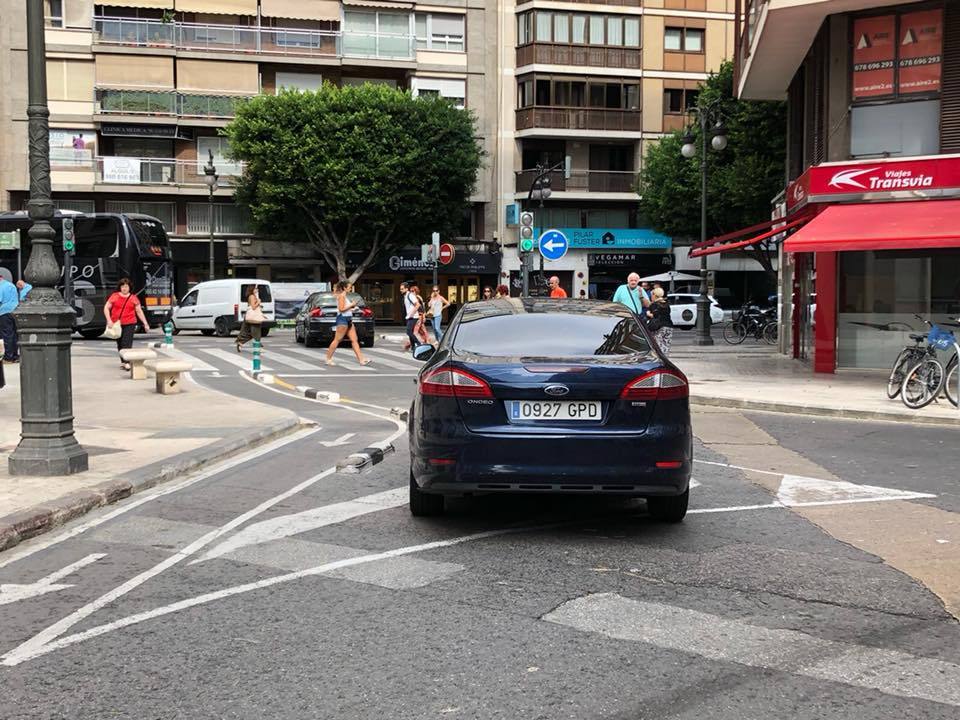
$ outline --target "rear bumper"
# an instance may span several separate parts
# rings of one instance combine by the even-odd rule
[[[552,437],[484,435],[464,431],[455,442],[439,442],[434,438],[411,438],[411,465],[414,477],[422,490],[439,494],[510,493],[608,494],[633,496],[678,495],[687,490],[691,473],[692,455],[692,433],[689,426],[670,426],[653,433],[634,435],[603,435]],[[657,467],[657,462],[680,462],[680,467]]]

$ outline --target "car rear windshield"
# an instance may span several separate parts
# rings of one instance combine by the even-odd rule
[[[336,295],[332,293],[323,293],[313,297],[311,301],[312,307],[337,307],[337,302]],[[363,299],[358,293],[349,293],[347,296],[349,302],[357,303],[358,307],[363,307],[365,304]]]
[[[458,325],[453,345],[456,350],[490,356],[565,357],[606,356],[618,356],[647,353],[652,348],[634,316],[607,314],[529,313],[481,317]]]

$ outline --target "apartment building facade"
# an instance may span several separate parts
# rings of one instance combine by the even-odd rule
[[[501,55],[504,79],[501,117],[501,180],[506,204],[532,205],[538,228],[559,228],[567,235],[571,249],[562,260],[547,264],[546,275],[557,275],[570,297],[610,297],[629,271],[651,274],[687,265],[686,248],[674,249],[672,239],[647,229],[638,213],[638,177],[646,150],[667,132],[683,128],[688,121],[687,109],[696,102],[699,84],[733,54],[734,1],[730,0],[531,0],[517,4],[506,3]],[[543,204],[526,202],[538,165],[547,167],[566,163],[566,169],[550,175],[552,196]],[[504,274],[516,288],[520,283],[520,263],[515,244],[515,230],[503,228],[513,240],[504,251]]]
[[[666,132],[682,127],[701,81],[733,52],[733,0],[530,0],[432,0],[428,3],[399,0],[115,0],[106,6],[90,0],[45,0],[47,65],[53,195],[59,208],[86,211],[145,212],[162,220],[172,238],[179,290],[205,277],[210,226],[204,166],[211,151],[220,181],[213,199],[217,274],[291,281],[330,279],[330,271],[308,246],[258,239],[243,210],[232,201],[232,185],[242,170],[218,133],[245,99],[282,88],[311,89],[326,81],[343,84],[374,82],[448,97],[475,113],[486,158],[469,213],[463,219],[455,263],[440,270],[445,293],[456,303],[476,298],[484,284],[519,283],[513,210],[525,202],[536,164],[568,160],[572,172],[554,174],[552,196],[538,214],[538,226],[568,229],[577,247],[551,268],[573,295],[607,296],[627,269],[654,272],[686,262],[686,250],[675,255],[671,241],[643,227],[638,215],[637,177],[646,149]],[[5,92],[0,100],[0,209],[22,209],[28,194],[26,127],[26,42],[22,1],[0,0],[3,17],[0,39]],[[413,242],[368,271],[361,291],[384,299],[394,296],[400,277],[428,279],[430,274]],[[385,300],[379,315],[396,318],[397,307]]]
[[[785,351],[811,364],[814,371],[832,373],[838,368],[888,368],[912,332],[925,332],[926,326],[916,315],[941,323],[960,314],[960,34],[960,2],[879,2],[875,0],[819,0],[792,2],[758,0],[744,3],[737,59],[739,93],[744,98],[786,98],[788,105],[787,176],[776,214],[787,237],[782,244],[781,280]]]

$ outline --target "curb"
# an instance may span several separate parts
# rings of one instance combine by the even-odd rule
[[[352,454],[337,462],[336,467],[337,472],[348,473],[358,473],[365,468],[370,467],[383,461],[386,455],[392,454],[395,450],[393,445],[389,443],[375,443],[375,444],[360,451]]]
[[[145,344],[146,347],[152,349],[176,349],[174,345],[167,345],[162,341],[154,341]]]
[[[114,479],[51,500],[0,518],[0,551],[14,547],[23,541],[49,531],[96,508],[114,503],[129,496],[212,464],[229,456],[289,433],[301,425],[299,418],[294,416],[273,423],[254,432],[237,433],[206,446],[186,456],[156,462],[129,472]]]
[[[302,395],[308,399],[332,402],[340,402],[340,393],[328,391],[322,391],[311,388],[300,386],[295,386],[280,379],[269,373],[257,372],[252,372],[248,375],[253,379],[267,385],[277,385],[289,391]]]
[[[955,426],[960,425],[960,411],[955,418],[939,417],[903,412],[887,412],[827,407],[823,406],[795,404],[721,397],[699,396],[691,394],[690,403],[694,405],[743,409],[790,414],[800,414],[823,417],[880,421],[928,425]]]

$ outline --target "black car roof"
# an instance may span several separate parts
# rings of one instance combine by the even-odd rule
[[[489,316],[555,313],[614,316],[627,318],[634,315],[625,305],[609,301],[560,298],[502,298],[467,303],[464,307],[460,322],[467,322]]]

